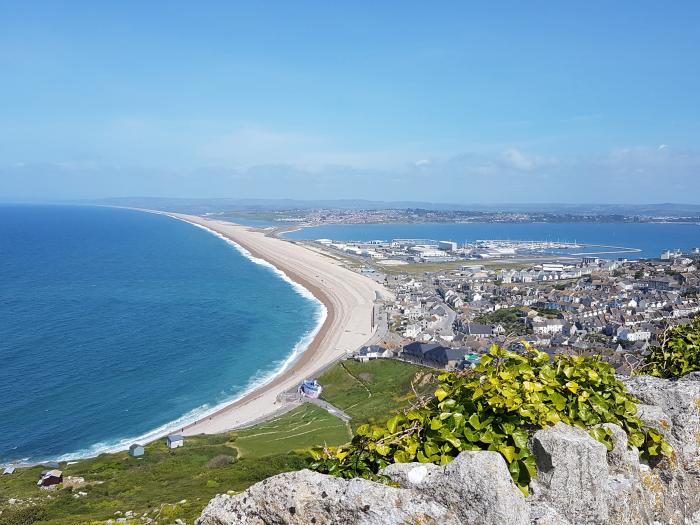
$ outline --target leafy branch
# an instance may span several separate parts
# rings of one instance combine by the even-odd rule
[[[473,370],[442,374],[433,398],[394,415],[382,426],[361,425],[350,444],[336,448],[314,449],[312,453],[315,470],[347,478],[356,477],[380,479],[379,471],[391,463],[416,461],[427,463],[446,464],[464,450],[489,450],[499,452],[503,457],[516,484],[526,493],[530,481],[536,473],[535,459],[527,445],[532,434],[539,429],[561,422],[583,428],[608,448],[612,447],[611,431],[601,425],[605,423],[617,423],[627,432],[630,445],[638,448],[643,457],[649,458],[672,454],[672,450],[657,430],[645,427],[636,414],[636,400],[615,376],[613,368],[599,358],[580,356],[555,356],[552,361],[547,353],[528,348],[522,355],[494,345]]]

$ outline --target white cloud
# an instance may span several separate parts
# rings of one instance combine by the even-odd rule
[[[0,198],[30,196],[38,198],[131,196],[135,195],[209,197],[216,196],[274,198],[360,198],[380,200],[427,200],[435,202],[665,202],[697,201],[700,193],[700,151],[657,146],[630,147],[574,158],[552,158],[515,148],[488,152],[470,152],[450,157],[404,155],[400,161],[387,166],[370,162],[371,154],[362,158],[370,167],[359,167],[349,162],[357,157],[354,153],[337,153],[338,162],[318,162],[336,157],[332,147],[323,151],[327,143],[301,135],[272,133],[259,130],[249,130],[232,135],[231,142],[221,141],[221,148],[247,148],[258,152],[248,158],[250,165],[236,165],[226,157],[217,161],[212,158],[200,168],[156,169],[137,164],[127,165],[93,161],[89,159],[37,164],[0,166],[0,178],[3,182]],[[307,147],[308,151],[295,156],[293,149]],[[259,162],[267,156],[270,162]]]
[[[531,171],[536,167],[537,163],[535,158],[527,155],[516,149],[508,149],[502,153],[502,160],[507,167],[522,171]]]

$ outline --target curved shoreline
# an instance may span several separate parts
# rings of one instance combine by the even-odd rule
[[[253,257],[270,265],[289,280],[311,293],[325,308],[326,316],[310,344],[289,361],[267,381],[254,387],[240,397],[205,415],[196,421],[174,430],[186,435],[217,433],[248,425],[273,416],[289,407],[289,403],[278,400],[279,395],[298,386],[302,380],[313,377],[322,369],[365,343],[373,335],[371,318],[377,293],[386,294],[386,290],[370,279],[345,268],[331,259],[292,242],[269,236],[263,231],[218,220],[189,215],[151,210],[140,210],[169,216],[209,230],[246,251]]]
[[[289,284],[301,296],[314,302],[318,307],[318,318],[314,327],[304,334],[294,346],[294,351],[283,359],[279,368],[269,372],[261,379],[245,388],[243,392],[233,399],[220,403],[219,408],[237,401],[257,389],[262,387],[271,381],[277,375],[281,373],[303,353],[314,340],[325,323],[328,315],[328,307],[306,287],[290,278],[286,273],[262,258],[255,256],[245,248],[222,234],[205,226],[181,219],[177,217],[172,217],[200,228],[223,240],[251,262],[269,269],[277,276]],[[214,407],[210,412],[204,412],[201,417],[206,417],[218,411],[218,407]],[[303,342],[308,339],[308,343]]]
[[[275,276],[284,280],[299,294],[317,303],[319,307],[315,325],[294,343],[292,353],[285,355],[275,368],[264,372],[262,377],[252,376],[244,390],[235,397],[208,408],[201,407],[194,409],[175,420],[148,431],[141,435],[124,438],[115,443],[98,443],[84,450],[63,454],[59,456],[28,461],[13,461],[7,465],[28,466],[49,461],[69,461],[85,459],[105,453],[112,453],[127,449],[133,443],[149,443],[176,432],[187,435],[219,433],[243,426],[247,426],[275,416],[295,406],[290,403],[277,403],[277,395],[288,390],[290,381],[294,381],[297,385],[304,379],[311,377],[318,371],[355,348],[331,354],[321,352],[324,344],[336,339],[338,324],[341,320],[345,305],[339,296],[320,283],[314,283],[309,277],[291,267],[291,261],[283,261],[257,249],[253,243],[240,238],[234,231],[263,239],[266,244],[271,240],[275,249],[279,243],[286,247],[293,246],[300,253],[321,257],[324,264],[336,266],[332,260],[308,249],[278,238],[267,236],[265,231],[221,221],[214,221],[200,217],[155,210],[128,208],[135,211],[164,215],[202,229],[224,240],[252,263],[267,267]],[[344,268],[337,267],[352,280],[358,278],[372,284],[379,291],[380,286],[365,277]],[[274,390],[275,396],[271,399],[270,393]],[[370,300],[373,305],[374,299],[373,295]],[[367,339],[373,334],[367,333]]]

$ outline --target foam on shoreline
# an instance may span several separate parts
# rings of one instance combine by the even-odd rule
[[[326,320],[328,313],[326,306],[306,288],[293,280],[284,272],[266,260],[256,257],[238,243],[207,227],[166,213],[159,213],[199,228],[221,239],[234,248],[243,256],[255,264],[265,267],[292,287],[296,293],[317,305],[315,326],[300,338],[287,356],[275,362],[270,370],[260,370],[250,378],[243,389],[233,397],[224,400],[213,406],[205,404],[191,410],[175,420],[135,437],[122,438],[112,441],[96,443],[84,449],[54,457],[39,458],[35,459],[27,458],[7,463],[17,466],[29,466],[51,461],[65,461],[92,458],[104,453],[112,453],[125,450],[133,443],[146,444],[203,419],[263,387],[285,371],[304,353],[317,336]]]

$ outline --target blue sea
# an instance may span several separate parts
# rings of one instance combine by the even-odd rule
[[[180,426],[267,379],[309,342],[323,315],[323,308],[307,292],[293,285],[268,266],[253,262],[225,240],[201,228],[165,216],[127,210],[93,207],[29,206],[2,205],[0,213],[0,463],[85,456],[125,447],[134,441]]]
[[[284,236],[294,239],[311,240],[325,238],[336,240],[355,240],[360,241],[402,239],[417,239],[450,240],[460,244],[477,240],[527,240],[573,242],[640,249],[637,253],[611,254],[602,254],[601,257],[613,258],[624,257],[629,259],[646,258],[658,258],[663,250],[681,249],[687,251],[700,246],[700,224],[642,223],[469,223],[465,224],[431,223],[413,224],[329,225],[307,228],[288,233]]]

